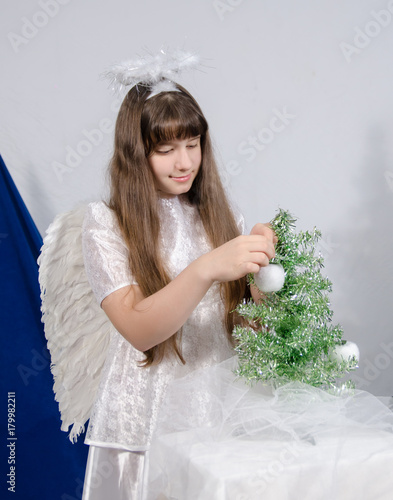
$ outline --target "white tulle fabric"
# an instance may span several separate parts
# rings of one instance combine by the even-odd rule
[[[338,396],[304,384],[292,383],[276,388],[260,384],[252,388],[242,380],[236,378],[233,371],[238,361],[235,356],[217,366],[195,372],[170,384],[150,451],[149,499],[157,498],[160,493],[171,499],[203,500],[207,499],[230,500],[270,499],[275,500],[312,500],[391,499],[392,489],[391,471],[393,464],[393,414],[385,402],[364,391],[355,391]]]

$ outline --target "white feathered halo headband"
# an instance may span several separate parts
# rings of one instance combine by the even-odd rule
[[[188,70],[195,69],[200,65],[199,57],[193,53],[184,51],[179,49],[169,52],[162,49],[158,54],[154,55],[148,54],[145,56],[141,56],[134,60],[127,61],[117,64],[110,68],[101,75],[105,78],[108,79],[110,83],[109,87],[114,91],[121,93],[128,88],[137,85],[141,85],[150,87],[151,91],[149,98],[161,92],[168,91],[178,91],[175,83],[173,79],[183,72]]]

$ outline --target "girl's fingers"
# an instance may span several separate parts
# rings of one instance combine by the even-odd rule
[[[247,241],[247,245],[250,252],[262,252],[267,255],[270,260],[275,256],[275,249],[274,244],[272,240],[268,240],[264,237],[255,235],[251,236],[252,240]]]
[[[271,224],[256,223],[253,227],[250,233],[252,235],[260,235],[264,236],[273,241],[275,234],[270,225]]]
[[[256,252],[252,254],[251,253],[249,262],[253,263],[251,264],[256,264],[258,267],[257,271],[251,271],[254,272],[258,272],[260,267],[264,267],[268,265],[270,260],[270,258],[263,252],[256,253],[258,252]]]

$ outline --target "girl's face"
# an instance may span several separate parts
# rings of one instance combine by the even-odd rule
[[[174,140],[167,143],[161,143],[157,145],[153,154],[147,159],[154,174],[156,188],[159,193],[171,197],[185,193],[189,191],[201,165],[202,158],[200,142],[200,136],[183,140]]]

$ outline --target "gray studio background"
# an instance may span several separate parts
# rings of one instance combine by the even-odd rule
[[[326,260],[326,273],[335,285],[332,300],[335,321],[342,324],[346,337],[360,346],[361,362],[356,378],[359,387],[380,395],[392,395],[393,369],[392,285],[393,131],[392,94],[393,0],[287,0],[279,1],[257,0],[142,1],[46,0],[1,0],[0,39],[2,74],[0,81],[0,151],[42,235],[55,215],[80,203],[105,196],[105,174],[112,147],[112,131],[119,104],[98,75],[113,63],[165,46],[196,50],[204,60],[202,70],[179,79],[198,99],[209,121],[225,185],[245,216],[248,226],[273,218],[278,207],[289,209],[298,217],[298,229],[310,229],[315,225],[323,231],[321,248]]]

